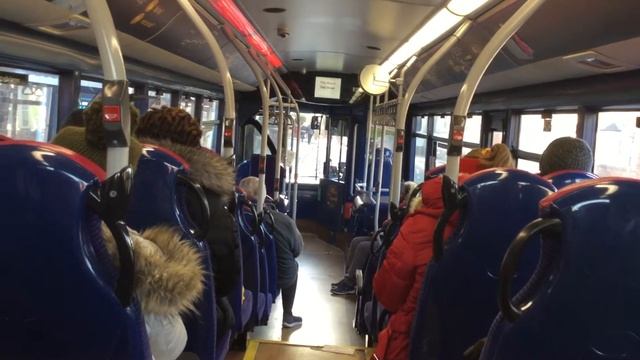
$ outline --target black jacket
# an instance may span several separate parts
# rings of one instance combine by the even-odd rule
[[[269,211],[273,217],[275,224],[271,221],[271,216],[265,216],[265,221],[267,222],[268,228],[273,229],[273,235],[275,239],[277,256],[278,270],[278,286],[281,288],[287,288],[294,282],[297,276],[298,269],[298,265],[295,259],[300,255],[303,245],[303,239],[294,221],[288,216],[277,211],[264,209]]]

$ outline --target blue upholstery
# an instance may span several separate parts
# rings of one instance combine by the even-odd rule
[[[270,292],[269,285],[269,265],[266,250],[266,244],[263,239],[264,239],[264,235],[260,234],[261,239],[258,247],[259,257],[260,279],[260,294],[264,296],[264,306],[263,311],[259,313],[259,321],[260,325],[266,325],[268,321],[272,303],[274,298]],[[261,233],[264,231],[260,228],[259,233]]]
[[[599,178],[594,174],[577,170],[564,170],[549,174],[543,177],[552,183],[556,189],[561,189],[565,187],[582,181],[594,179]]]
[[[464,351],[479,339],[485,336],[498,310],[496,299],[498,270],[505,251],[519,230],[537,216],[538,202],[555,190],[548,181],[526,172],[514,169],[504,170],[495,169],[481,172],[469,178],[460,188],[464,199],[460,214],[460,221],[453,234],[448,240],[442,258],[438,261],[432,260],[428,266],[414,321],[410,353],[410,359],[462,359]],[[514,289],[520,289],[535,267],[538,249],[534,246],[526,250],[521,259],[520,272],[514,282]]]
[[[640,291],[638,291],[640,240],[640,181],[634,179],[602,178],[564,189],[541,201],[541,219],[560,219],[560,233],[543,233],[543,243],[557,244],[556,251],[543,254],[540,263],[551,262],[544,269],[538,268],[534,278],[536,285],[528,289],[526,297],[519,293],[514,302],[520,307],[527,304],[521,315],[512,322],[505,320],[501,313],[496,319],[482,355],[482,359],[640,359]]]
[[[268,289],[270,296],[271,294],[272,301],[275,301],[279,293],[278,283],[277,282],[278,278],[277,269],[277,258],[275,238],[271,232],[272,231],[263,221],[262,226],[262,232],[264,235],[264,244],[266,253],[268,272]],[[265,216],[269,216],[267,213]]]
[[[253,218],[252,205],[243,194],[236,194],[236,219],[238,223],[241,241],[243,272],[243,282],[245,290],[245,298],[247,292],[251,292],[252,302],[253,307],[251,316],[245,328],[242,329],[245,331],[250,330],[259,323],[264,310],[265,302],[265,296],[260,291],[260,267],[259,248],[257,234],[259,226]]]
[[[213,270],[208,246],[206,242],[193,236],[192,231],[193,226],[188,219],[185,201],[185,189],[178,184],[178,175],[186,175],[185,165],[167,150],[149,146],[145,146],[140,157],[133,183],[131,200],[127,217],[127,224],[138,231],[157,225],[167,225],[179,229],[186,240],[197,249],[201,256],[203,268],[205,272],[205,278],[203,295],[195,305],[196,312],[183,317],[188,335],[188,341],[185,351],[196,353],[201,360],[215,360],[216,322],[216,314],[215,291],[213,280]]]
[[[122,306],[114,293],[113,284],[118,273],[106,251],[100,227],[100,219],[87,208],[88,193],[99,185],[97,171],[91,172],[81,163],[89,161],[65,149],[45,143],[0,141],[0,186],[2,193],[0,204],[0,225],[4,229],[0,239],[0,342],[0,359],[151,359],[142,315],[136,300],[127,309]]]
[[[244,178],[250,176],[252,176],[251,165],[251,161],[247,160],[246,160],[242,162],[236,167],[236,183],[238,183]]]

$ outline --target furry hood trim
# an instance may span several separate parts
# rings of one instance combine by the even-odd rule
[[[233,167],[228,164],[226,160],[214,152],[203,147],[198,148],[186,146],[172,142],[168,140],[159,140],[147,138],[140,138],[139,142],[160,146],[169,149],[184,158],[190,164],[190,171],[189,175],[203,186],[221,196],[224,200],[228,200],[233,193],[235,186],[235,172]]]
[[[195,310],[194,305],[202,294],[204,286],[204,275],[198,251],[181,238],[180,234],[175,230],[166,226],[155,226],[144,231],[140,234],[133,230],[129,229],[130,234],[133,244],[135,264],[135,292],[142,306],[143,312],[161,315],[173,315]],[[115,241],[105,224],[103,222],[102,229],[107,250],[117,267],[118,264],[118,255]]]

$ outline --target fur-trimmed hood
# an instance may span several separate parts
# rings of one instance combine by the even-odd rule
[[[226,160],[210,150],[202,147],[191,147],[175,143],[168,140],[159,140],[147,138],[140,138],[139,142],[159,146],[169,149],[184,158],[190,164],[190,176],[197,181],[203,186],[219,195],[225,201],[229,199],[232,194],[235,187],[235,175],[234,168],[228,164]]]
[[[142,306],[143,312],[161,315],[174,315],[183,313],[187,311],[195,311],[194,304],[203,292],[204,271],[201,266],[200,257],[196,249],[183,240],[176,230],[166,226],[155,226],[144,231],[140,234],[133,230],[129,229],[130,234],[133,244],[135,264],[135,292]],[[103,222],[102,229],[107,250],[116,265],[118,264],[118,255],[115,241],[105,224]]]

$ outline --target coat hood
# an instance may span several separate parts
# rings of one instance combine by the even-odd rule
[[[235,187],[235,175],[234,168],[228,164],[226,160],[210,150],[203,147],[192,147],[179,144],[166,140],[159,140],[147,138],[140,138],[139,142],[160,146],[168,149],[174,152],[186,160],[191,167],[189,175],[203,186],[221,196],[225,201],[230,198]]]
[[[190,311],[195,311],[194,304],[201,295],[203,290],[204,272],[201,266],[200,256],[197,250],[184,241],[176,230],[165,226],[156,226],[139,233],[129,229],[133,244],[135,264],[135,292],[142,306],[143,312],[161,315],[175,315]],[[102,229],[107,250],[116,265],[118,264],[118,255],[115,241],[105,224],[103,222]]]

